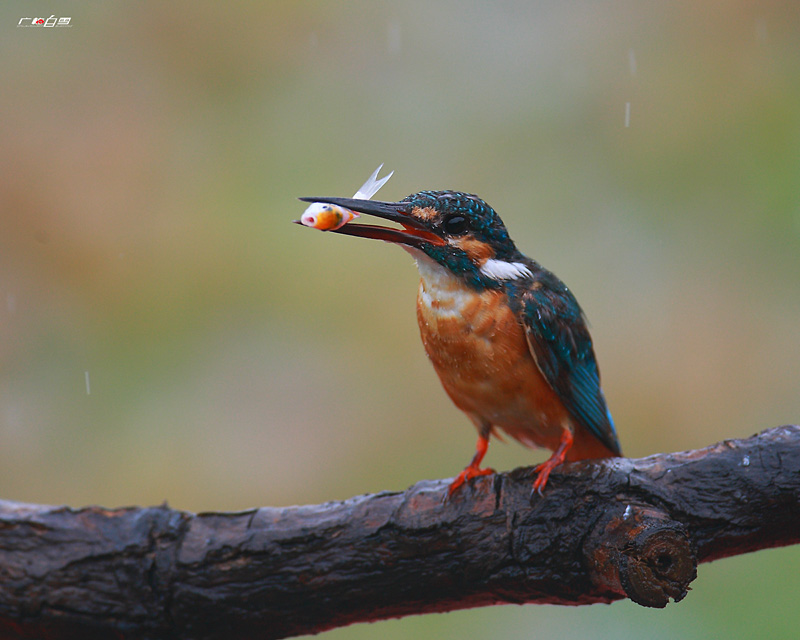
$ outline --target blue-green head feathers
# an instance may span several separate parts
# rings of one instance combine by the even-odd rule
[[[431,209],[437,212],[439,219],[435,222],[446,234],[447,230],[443,223],[454,216],[462,216],[467,222],[466,232],[471,233],[480,240],[491,244],[494,250],[505,253],[516,252],[515,247],[502,220],[492,207],[477,195],[461,192],[445,190],[441,191],[422,191],[408,196],[401,201],[411,204],[413,208]]]

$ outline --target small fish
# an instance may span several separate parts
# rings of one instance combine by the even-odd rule
[[[325,231],[338,229],[360,216],[360,214],[344,207],[325,203],[313,203],[307,207],[299,221],[302,225]],[[354,199],[370,199],[389,179],[393,175],[393,171],[379,180],[377,177],[384,164],[381,164],[353,196]]]
[[[325,231],[331,230],[335,230],[340,228],[360,215],[352,210],[337,205],[322,203],[312,203],[305,211],[301,217],[300,222],[302,225]]]

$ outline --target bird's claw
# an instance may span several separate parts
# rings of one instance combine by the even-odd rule
[[[455,478],[448,488],[446,499],[452,496],[455,491],[468,481],[476,477],[484,476],[494,474],[495,470],[491,468],[480,468],[476,466],[468,466]]]

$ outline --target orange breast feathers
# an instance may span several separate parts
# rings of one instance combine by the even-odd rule
[[[525,445],[543,447],[554,450],[558,447],[564,429],[575,433],[575,444],[566,456],[568,460],[607,455],[603,446],[574,420],[536,365],[527,343],[523,327],[508,306],[506,296],[502,291],[492,290],[477,292],[449,274],[429,273],[421,268],[422,277],[417,300],[417,315],[424,347],[446,391],[456,406],[466,413],[477,427],[483,422],[492,425],[493,431],[498,428]]]

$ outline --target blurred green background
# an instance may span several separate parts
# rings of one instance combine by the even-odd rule
[[[627,456],[690,449],[800,419],[800,2],[701,2],[317,2],[302,3],[118,2],[88,3],[4,2],[0,12],[0,497],[19,501],[111,506],[160,503],[195,511],[322,502],[385,489],[401,490],[421,479],[453,476],[472,456],[475,429],[448,401],[422,351],[415,320],[416,270],[406,254],[388,245],[315,232],[289,223],[304,210],[297,195],[351,195],[381,161],[396,174],[378,196],[393,200],[422,189],[458,189],[480,194],[500,212],[520,248],[565,279],[589,315],[606,392]],[[336,629],[325,638],[606,637],[624,638],[797,637],[800,549],[789,547],[703,565],[686,601],[655,612],[624,601],[609,607],[498,607]],[[494,443],[486,462],[501,470],[534,463],[546,456],[514,444]],[[71,28],[16,28],[20,17],[71,16]]]

